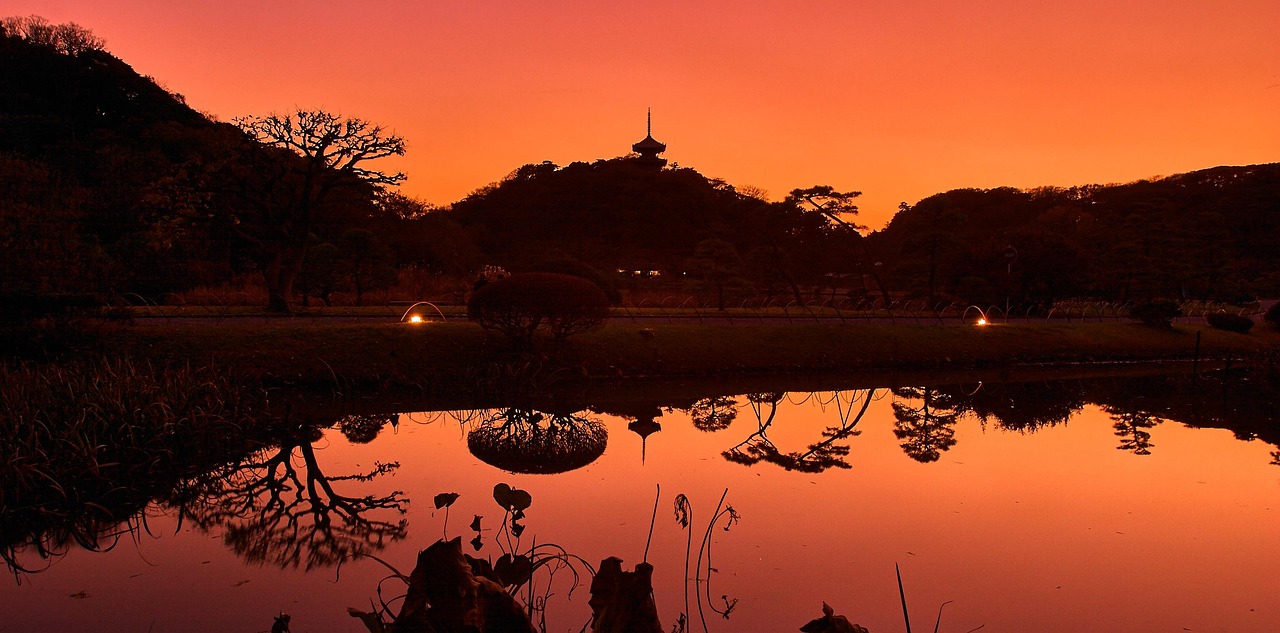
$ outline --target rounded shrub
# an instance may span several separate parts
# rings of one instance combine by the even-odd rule
[[[1181,308],[1174,302],[1167,300],[1154,300],[1148,302],[1137,304],[1130,308],[1129,313],[1130,318],[1141,321],[1145,325],[1155,328],[1172,328],[1172,319],[1183,315]]]
[[[1247,317],[1223,312],[1208,314],[1206,318],[1209,325],[1214,328],[1237,333],[1246,333],[1251,329],[1254,324],[1253,320]]]
[[[594,284],[604,291],[609,300],[611,305],[620,305],[622,301],[621,293],[617,286],[616,278],[608,276],[590,265],[572,258],[565,257],[540,262],[532,267],[531,272],[555,273],[573,276],[582,278]]]
[[[555,339],[559,340],[575,334],[600,328],[608,316],[609,299],[599,287],[580,277],[551,273],[521,273],[489,283],[474,292],[468,305],[468,317],[486,329],[495,329],[517,342],[529,342],[538,328],[544,325]]]

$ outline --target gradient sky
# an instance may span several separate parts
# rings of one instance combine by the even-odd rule
[[[668,144],[667,159],[737,185],[756,185],[778,200],[793,188],[822,184],[863,192],[861,222],[879,229],[898,206],[952,188],[1123,182],[1221,165],[1280,161],[1280,3],[1275,0],[1108,0],[1044,3],[1021,0],[784,2],[758,1],[438,1],[231,0],[196,2],[149,0],[8,0],[0,16],[38,14],[54,22],[75,21],[107,39],[108,50],[185,97],[191,106],[221,118],[318,107],[375,121],[406,137],[410,152],[397,166],[411,176],[401,190],[432,203],[447,204],[529,162],[550,160],[560,164],[619,156],[644,136],[645,108],[654,108],[654,137]]]

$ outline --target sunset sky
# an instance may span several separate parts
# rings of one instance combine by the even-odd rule
[[[403,192],[445,205],[529,162],[548,160],[561,164],[619,156],[644,136],[645,108],[653,107],[654,137],[668,144],[668,160],[734,184],[761,187],[777,200],[793,188],[821,184],[863,191],[861,221],[879,229],[902,202],[958,187],[1033,186],[1120,182],[1220,165],[1280,161],[1280,3],[1275,0],[1117,0],[1046,3],[1007,0],[924,2],[907,0],[822,2],[700,1],[605,2],[242,0],[195,2],[148,0],[9,0],[0,16],[37,14],[55,22],[75,21],[107,39],[107,49],[186,98],[190,106],[221,118],[320,107],[383,124],[407,138],[410,153],[396,166],[410,174]]]

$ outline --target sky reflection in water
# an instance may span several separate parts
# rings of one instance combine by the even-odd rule
[[[694,550],[722,493],[742,519],[729,530],[713,529],[712,605],[737,599],[730,621],[705,611],[711,630],[794,630],[818,614],[823,601],[872,631],[902,630],[893,564],[900,565],[915,626],[927,626],[947,600],[941,631],[996,630],[1271,631],[1280,584],[1280,466],[1272,464],[1275,445],[1240,441],[1228,430],[1193,428],[1149,414],[1184,415],[1186,408],[1177,398],[1153,398],[1137,407],[1054,382],[1009,389],[989,386],[742,395],[678,403],[679,408],[634,407],[630,417],[583,411],[494,410],[481,412],[404,414],[397,419],[353,418],[292,449],[289,461],[268,451],[254,468],[220,480],[222,488],[259,491],[273,460],[287,500],[297,490],[331,488],[338,501],[232,512],[234,496],[191,506],[180,527],[172,513],[151,512],[145,533],[103,555],[75,551],[0,591],[7,617],[0,630],[266,630],[277,611],[292,613],[294,631],[362,631],[345,607],[367,608],[387,569],[368,559],[325,567],[328,560],[363,548],[408,573],[416,551],[444,534],[444,513],[431,505],[437,492],[460,493],[450,512],[448,535],[469,539],[472,516],[483,515],[485,555],[498,555],[493,532],[504,515],[491,496],[494,484],[504,482],[532,493],[523,544],[553,542],[595,564],[607,556],[622,556],[628,569],[643,557],[657,485],[662,492],[648,560],[655,565],[656,604],[667,628],[684,609],[683,576],[687,533],[673,519],[672,500],[684,493],[693,505]],[[577,630],[590,618],[585,585],[569,600],[562,576],[547,616],[552,630]],[[514,474],[489,464],[535,473],[552,469],[536,456],[502,462],[502,435],[527,453],[556,453],[587,465],[557,474]],[[530,435],[530,424],[559,428],[573,446]],[[483,461],[467,450],[469,430],[484,436]],[[317,520],[344,538],[315,540]],[[386,598],[401,592],[394,580],[383,585]],[[395,510],[403,499],[412,500],[404,517]]]

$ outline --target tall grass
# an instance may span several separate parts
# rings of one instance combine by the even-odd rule
[[[27,569],[18,559],[29,560],[24,552],[45,560],[74,542],[93,550],[111,546],[122,522],[137,515],[151,499],[173,492],[183,479],[253,448],[248,431],[265,419],[266,395],[247,382],[210,368],[158,368],[146,363],[100,359],[53,365],[10,365],[0,368],[0,436],[7,440],[0,444],[0,555],[13,571]]]

